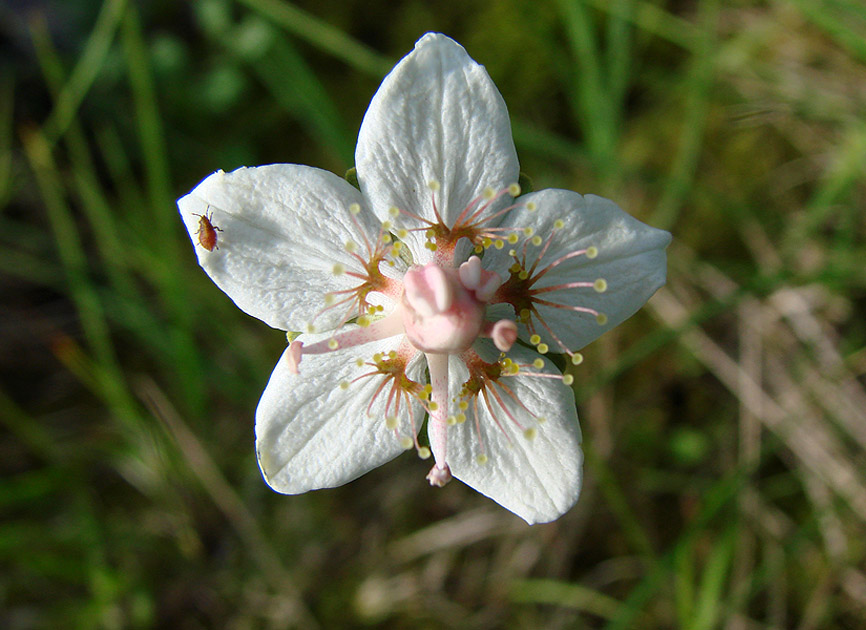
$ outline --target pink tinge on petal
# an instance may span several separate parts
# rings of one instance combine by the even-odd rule
[[[285,355],[285,358],[288,364],[289,370],[292,374],[299,374],[298,367],[302,358],[302,354],[303,342],[296,340],[291,343]]]

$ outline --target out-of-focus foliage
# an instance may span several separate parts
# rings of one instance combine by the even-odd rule
[[[14,0],[0,7],[0,607],[3,628],[330,628],[369,625],[398,628],[861,628],[866,621],[866,448],[864,219],[866,184],[866,13],[858,0],[767,2],[620,0],[361,1],[205,0],[190,2]],[[538,188],[557,186],[609,196],[641,220],[673,231],[668,284],[640,314],[584,351],[587,361],[572,370],[587,450],[586,487],[578,507],[554,524],[532,527],[457,482],[440,490],[427,487],[424,464],[407,455],[345,487],[291,498],[274,495],[260,479],[253,450],[253,410],[286,337],[241,314],[199,269],[173,203],[210,171],[271,162],[298,162],[342,173],[351,166],[356,130],[382,75],[427,30],[445,31],[487,67],[509,105],[522,166]]]

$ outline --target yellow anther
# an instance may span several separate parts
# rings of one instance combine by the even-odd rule
[[[537,422],[540,424],[544,424],[547,420],[546,417],[542,416],[538,416],[537,418]]]
[[[391,206],[388,210],[388,214],[393,217],[395,218],[399,216],[400,212],[400,211],[397,207],[393,206]]]
[[[431,384],[427,383],[429,384],[425,384],[424,388],[423,388],[425,392],[430,393],[432,393],[433,388]]]
[[[357,244],[352,241],[347,241],[345,244],[345,250],[350,253],[353,253],[357,251]]]
[[[466,414],[461,412],[456,415],[456,420],[458,424],[463,424],[466,420]]]
[[[494,245],[495,249],[500,250],[504,248],[505,243],[503,240],[497,239],[494,243]]]
[[[428,239],[432,239],[435,238],[436,232],[432,229],[427,229],[425,233],[425,237]]]
[[[339,346],[339,344],[336,338],[333,338],[329,339],[327,344],[330,350],[336,350]]]
[[[507,239],[508,243],[513,245],[517,243],[519,239],[518,235],[516,233],[512,233],[508,235]]]
[[[519,315],[521,319],[525,321],[529,319],[531,315],[531,311],[527,308],[522,308],[519,314]]]
[[[474,249],[474,252],[477,254],[481,254],[484,250],[484,248],[480,245],[476,245]]]
[[[437,411],[439,408],[439,404],[436,402],[430,402],[429,406],[429,410],[432,411]]]
[[[426,391],[423,390],[418,393],[418,396],[419,400],[425,401],[429,399],[430,394]]]
[[[436,180],[430,180],[427,185],[429,189],[435,192],[439,190],[440,188],[440,183]]]
[[[521,189],[520,185],[517,183],[513,183],[508,186],[508,192],[512,197],[516,197],[520,195]]]
[[[530,237],[534,235],[534,228],[532,227],[527,227],[523,228],[523,233],[526,237]]]
[[[395,254],[400,252],[403,246],[402,242],[394,242],[392,246],[392,250]]]
[[[469,405],[467,401],[460,401],[458,404],[458,408],[462,411],[466,411],[467,410]]]
[[[373,362],[377,364],[381,362],[384,355],[380,352],[378,352],[373,355]]]
[[[392,222],[387,220],[382,223],[382,229],[386,231],[390,230],[393,228],[393,224],[391,223]]]
[[[580,353],[574,353],[571,357],[571,363],[574,365],[579,365],[583,362],[584,358],[582,354]]]
[[[397,231],[397,234],[398,238],[404,239],[408,236],[409,232],[404,228],[402,228]]]
[[[344,381],[340,382],[339,386],[341,390],[346,390],[349,388],[350,384],[348,381]]]
[[[364,360],[360,358],[358,358],[357,360],[356,358],[355,364],[358,368],[362,368],[365,364]]]
[[[430,458],[431,452],[429,448],[425,446],[423,446],[418,449],[418,455],[420,459],[425,460]]]
[[[382,235],[382,242],[387,244],[391,243],[392,239],[391,235],[386,233]]]
[[[489,200],[493,198],[496,194],[496,191],[491,187],[489,186],[484,189],[482,194],[485,199]]]
[[[408,436],[404,436],[400,438],[399,442],[402,448],[406,450],[413,448],[414,442],[412,438]]]
[[[573,375],[569,374],[565,374],[564,376],[563,374],[563,384],[567,386],[573,385],[574,379]]]
[[[488,237],[484,237],[481,242],[481,244],[485,249],[490,247],[492,243],[492,240]]]
[[[335,263],[332,269],[332,273],[336,276],[339,276],[345,273],[345,267],[344,265],[340,263]]]
[[[601,293],[605,292],[609,286],[604,278],[600,278],[595,280],[593,284],[593,288],[594,288],[596,292]]]
[[[393,360],[397,358],[397,352],[393,350],[391,351],[389,351],[388,355],[389,359]]]
[[[482,453],[483,454],[479,454],[476,458],[476,462],[481,465],[487,464],[488,460],[488,459],[487,455]]]
[[[524,437],[529,441],[530,441],[534,440],[537,434],[537,430],[533,427],[529,427],[531,428],[527,428],[524,432]]]
[[[361,209],[361,205],[357,203],[353,203],[349,205],[349,211],[352,215],[356,215],[360,213]]]
[[[563,228],[565,224],[564,223],[561,219],[557,219],[554,223],[554,229],[555,229],[559,230]]]
[[[608,318],[605,314],[601,313],[600,313],[596,316],[596,320],[598,324],[603,326],[603,325],[607,324]]]
[[[546,354],[549,350],[549,346],[545,343],[539,343],[536,347],[537,351],[541,354]]]
[[[511,265],[512,266],[508,268],[511,273],[518,273],[522,268],[520,264],[521,263],[516,262],[515,263]]]
[[[540,246],[542,244],[543,240],[539,235],[536,235],[532,237],[530,241],[532,245],[536,246]]]
[[[530,342],[532,345],[537,346],[541,341],[541,337],[537,334],[533,334],[530,338]]]
[[[544,366],[544,361],[540,358],[536,358],[533,362],[533,366],[537,369],[542,369]]]
[[[508,255],[511,257],[516,257],[517,255],[517,253],[515,249],[513,248],[508,251]]]
[[[336,299],[333,293],[327,293],[324,297],[324,302],[326,306],[329,306],[333,305]]]
[[[518,275],[519,279],[524,280],[528,278],[530,273],[526,270],[522,270]]]
[[[457,424],[457,421],[455,416],[449,416],[446,420],[446,424],[450,426],[453,426]]]
[[[591,246],[586,249],[586,254],[587,258],[592,259],[596,258],[598,254],[598,248],[594,246]]]
[[[308,323],[305,328],[307,333],[310,334],[315,333],[316,329],[314,325],[312,323]]]
[[[537,205],[533,202],[528,202],[525,207],[528,211],[533,212],[537,209]]]
[[[371,322],[370,318],[366,315],[361,315],[363,316],[358,317],[357,322],[359,326],[363,328],[368,327],[371,323]]]
[[[390,430],[396,429],[398,425],[398,418],[394,415],[386,417],[385,423],[386,427]]]

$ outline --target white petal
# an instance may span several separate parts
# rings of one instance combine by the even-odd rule
[[[324,293],[354,287],[359,282],[347,276],[334,276],[334,263],[341,263],[348,269],[361,270],[361,265],[344,249],[347,241],[355,242],[363,253],[364,237],[375,242],[380,222],[365,209],[360,191],[332,173],[300,165],[277,164],[212,174],[177,203],[194,245],[200,264],[216,283],[242,310],[278,329],[300,331],[324,305]],[[219,227],[217,249],[208,252],[198,241],[199,215],[212,212],[214,226]],[[338,322],[345,311],[335,307],[316,320],[316,326],[325,331]],[[349,205],[359,203],[363,209],[356,217],[360,229],[350,220]]]
[[[533,289],[555,286],[574,282],[604,280],[608,288],[601,294],[592,288],[569,288],[538,294],[539,298],[566,306],[588,307],[606,315],[607,322],[600,326],[593,315],[542,305],[537,307],[542,318],[570,350],[578,350],[635,313],[666,282],[666,248],[671,238],[669,233],[646,225],[624,212],[612,201],[593,195],[582,196],[572,191],[548,189],[520,197],[521,207],[509,213],[502,226],[533,227],[536,234],[546,240],[558,219],[565,225],[554,236],[550,246],[536,269],[536,273],[547,265],[572,252],[594,246],[598,251],[597,257],[578,256],[564,261],[533,284]],[[503,273],[514,261],[503,251],[490,249],[482,261],[486,268]],[[535,330],[554,351],[562,350],[551,334],[536,323]],[[543,247],[528,245],[527,261],[531,264]],[[532,212],[525,209],[525,203],[536,203],[537,209]],[[521,325],[521,337],[527,339],[527,330]],[[521,243],[515,247],[519,253],[524,250]]]
[[[403,339],[403,335],[325,354],[305,356],[300,366],[300,374],[291,374],[286,359],[282,356],[274,371],[256,410],[256,447],[260,467],[267,483],[276,491],[287,494],[297,494],[316,489],[342,485],[391,460],[404,450],[394,431],[385,426],[385,410],[391,386],[381,392],[367,411],[371,401],[382,380],[381,376],[363,378],[354,383],[350,381],[374,370],[368,365],[358,366],[355,361],[360,358],[370,362],[373,353],[395,351]],[[423,361],[419,352],[410,362],[407,376],[416,381],[423,377]],[[406,405],[401,404],[401,435],[412,435]],[[423,421],[423,408],[413,400],[416,427]],[[301,335],[298,339],[310,343],[328,337],[324,335]],[[343,382],[351,383],[347,389],[340,388]]]
[[[500,94],[484,68],[471,59],[460,45],[444,35],[429,33],[416,42],[414,51],[401,60],[386,78],[372,100],[361,126],[356,153],[356,166],[361,188],[377,215],[384,221],[391,206],[435,221],[428,182],[438,181],[442,188],[435,193],[439,212],[449,227],[464,208],[488,187],[499,190],[518,180],[519,169],[506,106]],[[423,233],[410,233],[409,241],[418,264],[428,261],[431,253],[423,248]],[[404,216],[396,221],[410,228],[421,224]]]
[[[581,489],[583,455],[580,447],[581,437],[572,390],[557,379],[521,375],[501,378],[501,383],[512,391],[521,404],[516,403],[501,387],[493,386],[508,410],[521,425],[523,430],[506,414],[492,395],[490,399],[496,420],[482,397],[477,398],[479,415],[477,427],[471,401],[466,422],[448,428],[448,463],[454,476],[513,512],[531,524],[555,520],[571,508],[577,501]],[[450,361],[451,379],[450,387],[457,393],[468,376],[466,365],[455,356]],[[519,363],[530,363],[541,355],[516,345],[507,355]],[[488,342],[479,342],[475,346],[487,361],[495,361],[499,352]],[[544,358],[545,366],[537,372],[559,374],[558,370]],[[480,464],[476,458],[482,453],[481,442],[488,459]],[[530,440],[523,432],[529,428],[535,432]],[[540,423],[535,417],[542,417],[546,420]]]

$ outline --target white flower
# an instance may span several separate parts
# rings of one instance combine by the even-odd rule
[[[562,190],[545,190],[519,197],[518,165],[505,104],[488,75],[456,42],[440,34],[427,34],[387,77],[372,101],[361,127],[355,158],[360,191],[333,174],[305,166],[279,164],[212,174],[177,203],[203,268],[242,310],[283,331],[302,331],[277,364],[255,413],[258,462],[270,487],[291,494],[344,484],[413,447],[422,458],[434,457],[429,482],[440,487],[454,476],[531,523],[555,520],[577,502],[581,484],[581,438],[570,383],[543,355],[548,351],[567,354],[576,365],[582,359],[577,350],[634,313],[664,282],[668,233],[645,226],[607,200]],[[427,415],[429,448],[416,437]],[[536,349],[513,344],[518,338]]]

